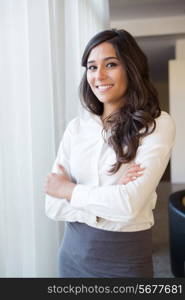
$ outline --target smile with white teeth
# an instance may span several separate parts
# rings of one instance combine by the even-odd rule
[[[96,86],[100,91],[104,91],[112,87],[114,85],[100,85],[102,86],[98,85],[100,86]]]

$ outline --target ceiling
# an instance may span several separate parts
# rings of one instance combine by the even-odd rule
[[[110,6],[110,19],[113,21],[121,19],[124,20],[140,19],[147,18],[163,17],[176,16],[185,16],[185,0],[109,0]],[[175,44],[177,38],[185,38],[185,35],[179,35],[158,36],[146,37],[142,37],[136,38],[138,43],[148,57],[151,74],[152,79],[156,81],[168,81],[168,61],[175,58]]]
[[[109,0],[110,6],[110,16],[112,20],[118,19],[122,19],[127,20],[132,19],[160,17],[175,16],[185,15],[185,0]]]

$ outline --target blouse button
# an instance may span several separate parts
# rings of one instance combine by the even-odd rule
[[[97,224],[100,220],[100,217],[96,216],[96,222]]]

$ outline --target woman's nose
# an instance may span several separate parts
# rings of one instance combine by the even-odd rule
[[[96,77],[97,80],[104,80],[102,79],[106,78],[106,70],[103,68],[97,68]]]

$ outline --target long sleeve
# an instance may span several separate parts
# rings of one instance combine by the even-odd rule
[[[53,197],[47,194],[46,193],[45,200],[45,212],[48,217],[54,220],[60,220],[60,221],[68,219],[69,221],[73,221],[75,218],[77,213],[77,209],[70,206],[70,204],[67,199],[61,199]],[[56,158],[52,168],[52,172],[55,173],[59,173],[57,166],[58,163],[64,166],[65,169],[70,177],[71,177],[70,172],[69,160],[70,152],[70,143],[71,135],[70,128],[73,122],[73,119],[69,124],[64,132],[62,139],[60,143]]]
[[[140,164],[146,168],[142,176],[137,178],[136,180],[125,185],[88,186],[88,185],[77,184],[73,192],[71,200],[71,206],[78,208],[83,208],[93,214],[108,220],[128,223],[135,219],[144,209],[147,205],[151,210],[154,208],[151,200],[154,193],[166,168],[170,158],[171,152],[175,139],[175,123],[171,116],[167,114],[161,119],[156,121],[156,127],[153,133],[143,138],[139,147],[138,148],[135,162]]]

